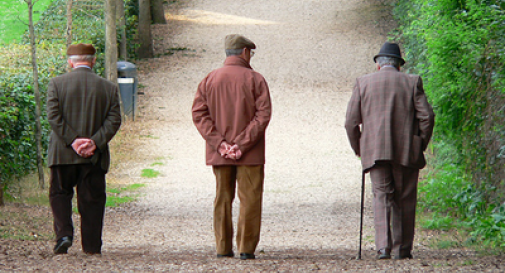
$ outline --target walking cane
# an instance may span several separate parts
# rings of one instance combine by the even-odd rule
[[[360,221],[360,228],[359,245],[359,249],[358,253],[357,260],[361,260],[361,256],[362,240],[363,219],[364,205],[365,184],[365,170],[363,170],[362,175],[362,183],[361,198],[361,202]]]

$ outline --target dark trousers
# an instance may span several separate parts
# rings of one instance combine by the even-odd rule
[[[76,186],[78,210],[81,216],[81,226],[82,246],[83,252],[98,253],[101,251],[102,241],[102,233],[106,196],[106,191],[105,173],[99,166],[95,166],[91,164],[77,164],[75,165],[59,165],[51,167],[51,173],[49,197],[54,219],[54,229],[57,240],[66,236],[73,236],[74,232],[72,217],[72,200],[74,192],[73,188]]]
[[[388,249],[395,255],[399,255],[410,254],[413,247],[415,220],[415,213],[417,201],[417,189],[419,170],[405,167],[394,163],[384,161],[376,163],[374,167],[370,170],[374,198],[373,202],[374,212],[375,236],[376,250]]]

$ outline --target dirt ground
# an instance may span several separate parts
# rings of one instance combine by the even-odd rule
[[[462,248],[437,249],[432,247],[441,234],[418,229],[412,260],[375,261],[370,187],[367,187],[362,261],[355,258],[358,250],[361,170],[359,161],[350,148],[343,128],[346,107],[355,78],[374,71],[373,59],[394,23],[391,19],[389,1],[355,0],[259,0],[255,1],[187,0],[165,6],[168,24],[153,26],[156,59],[137,61],[140,83],[139,110],[134,121],[126,122],[112,144],[114,155],[108,182],[119,184],[143,183],[147,185],[137,191],[137,201],[106,210],[102,255],[89,256],[82,253],[79,238],[79,221],[75,215],[76,239],[68,255],[54,256],[51,226],[49,209],[45,207],[30,207],[8,204],[1,212],[21,215],[29,210],[38,217],[21,217],[1,222],[1,227],[20,223],[28,227],[25,233],[36,239],[0,239],[0,271],[71,272],[75,271],[132,272],[168,271],[199,272],[305,272],[309,271],[392,272],[504,272],[503,256],[482,256],[473,251]],[[224,60],[224,36],[233,33],[240,33],[254,41],[258,47],[251,63],[254,69],[264,75],[270,87],[274,114],[267,130],[267,155],[262,232],[256,260],[216,259],[212,226],[212,207],[215,185],[211,169],[205,165],[203,140],[192,123],[191,106],[198,82],[212,70],[221,66]],[[141,174],[147,168],[161,174],[148,179]],[[237,199],[234,205],[235,217],[239,203]]]

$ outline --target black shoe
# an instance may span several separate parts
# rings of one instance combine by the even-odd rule
[[[377,252],[377,259],[380,260],[391,259],[390,251],[387,249],[382,249]]]
[[[251,259],[255,259],[255,255],[253,254],[244,253],[240,253],[240,259],[243,260]]]
[[[394,259],[396,260],[409,259],[413,259],[413,257],[410,252],[407,252],[403,253],[398,254],[400,255],[395,255]]]
[[[217,258],[223,258],[234,257],[234,253],[233,251],[227,254],[217,254]]]
[[[56,254],[67,254],[67,251],[70,246],[72,246],[72,237],[68,236],[67,236],[60,238],[55,246],[53,251],[55,255]]]

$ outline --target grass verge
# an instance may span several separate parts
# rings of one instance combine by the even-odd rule
[[[0,0],[0,18],[3,18],[0,22],[0,44],[6,44],[14,42],[20,42],[22,36],[28,29],[28,7],[26,2],[17,0]],[[36,0],[33,9],[33,20],[35,24],[42,14],[53,1],[54,0]]]

